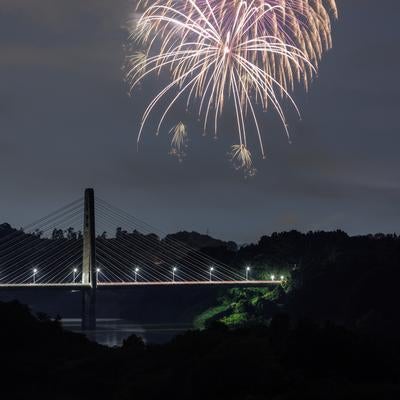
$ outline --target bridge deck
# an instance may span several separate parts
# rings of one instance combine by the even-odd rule
[[[251,286],[255,286],[277,284],[281,284],[281,281],[271,281],[249,280],[243,280],[239,281],[174,281],[176,282],[169,281],[165,281],[157,282],[159,281],[149,282],[126,282],[98,283],[97,285],[101,287],[113,287],[118,286],[122,287],[129,286],[182,286],[189,285],[193,286],[198,285],[206,286],[219,285],[232,285]]]
[[[150,286],[225,286],[231,285],[236,286],[260,286],[277,285],[283,282],[279,280],[270,281],[258,280],[242,280],[240,281],[176,281],[174,282],[170,281],[138,282],[97,282],[97,288],[105,288],[109,287],[115,288],[119,287]],[[25,283],[23,284],[0,284],[0,289],[5,288],[15,289],[32,288],[58,288],[75,289],[90,288],[90,284],[72,283]]]

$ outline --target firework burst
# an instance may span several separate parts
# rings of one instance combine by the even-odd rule
[[[171,149],[170,154],[176,156],[181,162],[185,156],[185,149],[187,146],[187,138],[188,134],[186,125],[182,122],[179,122],[175,127],[171,128],[170,133],[172,134],[171,145]]]
[[[248,145],[249,125],[256,134],[263,158],[265,153],[257,111],[273,107],[278,114],[288,137],[289,133],[285,116],[281,104],[282,98],[288,98],[298,114],[300,112],[290,94],[296,82],[303,83],[306,89],[317,70],[319,61],[325,51],[331,47],[331,15],[337,17],[336,0],[139,0],[138,7],[144,10],[130,37],[139,43],[144,50],[131,56],[127,75],[131,90],[148,75],[168,71],[171,80],[153,99],[144,112],[138,137],[139,142],[145,125],[154,109],[166,95],[171,96],[171,101],[161,114],[157,129],[157,134],[168,113],[181,98],[185,98],[186,107],[194,106],[203,123],[204,133],[211,126],[217,136],[219,119],[229,104],[234,108],[238,143],[232,146],[232,157],[240,167],[247,171],[252,171],[252,158]],[[172,148],[179,151],[178,142],[186,140],[187,130],[181,122],[173,130]]]

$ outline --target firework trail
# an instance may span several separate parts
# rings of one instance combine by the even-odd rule
[[[170,133],[172,133],[171,145],[171,149],[170,154],[177,157],[179,161],[182,161],[186,154],[184,150],[187,146],[187,127],[183,122],[179,122],[175,127],[171,128]]]
[[[281,104],[282,98],[287,98],[299,114],[297,106],[290,94],[296,82],[302,83],[308,89],[310,81],[316,73],[323,53],[331,47],[331,16],[337,17],[336,0],[139,0],[138,7],[144,11],[131,33],[131,38],[140,43],[144,50],[130,56],[127,77],[132,91],[146,76],[166,70],[170,75],[170,81],[153,99],[144,112],[138,137],[139,142],[145,125],[154,109],[166,95],[173,97],[161,115],[157,130],[157,134],[168,113],[180,98],[185,98],[187,107],[196,104],[198,115],[203,119],[204,133],[211,124],[217,136],[219,119],[230,102],[235,112],[238,143],[232,146],[231,155],[236,165],[248,172],[252,172],[252,158],[248,145],[248,126],[251,122],[257,135],[261,154],[265,156],[263,140],[256,110],[266,110],[272,106],[278,114],[289,137],[286,119]],[[181,141],[186,140],[187,127],[181,123],[170,131],[175,133],[171,145],[179,153]]]

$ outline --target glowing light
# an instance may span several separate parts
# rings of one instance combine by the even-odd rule
[[[274,281],[275,279],[275,275],[271,275],[271,281]]]
[[[38,272],[37,268],[34,268],[33,271],[33,276],[32,274],[33,278],[33,284],[37,283],[36,282],[36,275]]]
[[[291,95],[296,82],[302,83],[307,89],[318,68],[318,64],[324,52],[331,47],[331,15],[337,18],[336,0],[139,0],[137,8],[143,11],[141,17],[132,25],[130,37],[144,48],[128,58],[128,68],[126,76],[132,90],[147,77],[153,74],[160,75],[163,71],[169,73],[170,81],[153,99],[144,112],[138,136],[138,143],[150,115],[166,96],[171,96],[171,100],[166,101],[167,107],[161,112],[157,129],[158,133],[170,110],[177,105],[181,98],[185,98],[187,108],[192,106],[203,121],[204,133],[211,127],[217,137],[220,117],[230,108],[234,111],[237,139],[231,150],[232,159],[237,167],[254,174],[248,140],[249,131],[255,132],[262,156],[266,156],[258,115],[258,109],[266,111],[271,107],[275,109],[289,138],[288,126],[281,100],[286,97],[299,114],[298,109]],[[187,133],[180,122],[173,130],[172,150],[178,153]]]
[[[249,273],[251,269],[250,266],[247,266],[246,269],[246,279],[247,281],[249,277]]]
[[[170,131],[173,135],[171,142],[171,149],[170,154],[178,157],[180,161],[184,158],[185,154],[184,150],[187,146],[187,129],[186,125],[180,122],[175,126]]]
[[[211,283],[212,279],[214,268],[215,267],[211,266],[209,272],[209,280]]]

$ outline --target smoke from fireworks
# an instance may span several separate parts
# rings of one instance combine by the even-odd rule
[[[170,75],[170,81],[153,99],[144,112],[138,137],[139,142],[145,125],[154,109],[165,96],[172,96],[158,123],[157,135],[168,113],[181,98],[185,98],[187,108],[194,105],[203,122],[204,133],[211,126],[217,136],[219,119],[229,104],[234,108],[238,143],[232,146],[231,154],[235,164],[247,171],[252,172],[252,158],[248,145],[249,125],[256,134],[262,156],[266,156],[258,116],[258,110],[266,110],[271,106],[276,110],[289,137],[286,119],[281,104],[282,98],[288,98],[298,113],[298,109],[290,94],[296,82],[303,83],[306,89],[317,70],[319,62],[324,52],[331,47],[331,15],[337,18],[336,0],[139,0],[138,9],[142,9],[142,15],[132,30],[130,37],[141,44],[143,50],[129,57],[129,66],[127,74],[131,90],[147,76],[166,70]],[[187,127],[179,123],[173,130],[172,148],[179,151],[180,141],[186,139]]]

